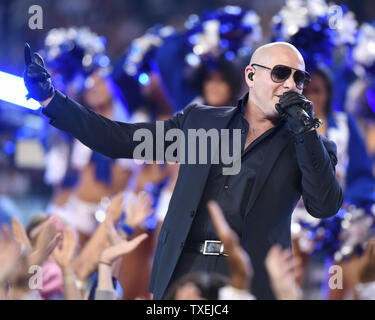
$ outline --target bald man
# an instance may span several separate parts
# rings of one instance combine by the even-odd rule
[[[302,56],[295,47],[287,43],[271,43],[256,50],[244,72],[245,81],[250,91],[235,106],[218,108],[194,104],[187,107],[173,118],[163,121],[164,133],[171,129],[180,129],[186,138],[190,129],[216,130],[221,133],[230,132],[227,139],[222,138],[212,150],[207,144],[202,148],[193,147],[197,158],[201,152],[208,154],[229,149],[239,148],[240,171],[236,174],[224,174],[228,162],[221,157],[218,162],[203,164],[181,164],[178,178],[158,240],[149,288],[155,299],[162,299],[168,287],[183,275],[193,271],[215,272],[225,275],[229,274],[225,249],[219,240],[207,210],[208,200],[215,200],[221,207],[230,226],[237,234],[243,247],[249,255],[253,264],[254,276],[251,284],[252,292],[258,299],[273,299],[274,295],[271,289],[267,272],[264,265],[265,256],[272,245],[277,243],[285,248],[291,246],[290,223],[292,212],[302,194],[307,211],[314,217],[326,218],[336,214],[342,203],[342,192],[335,177],[336,145],[317,133],[318,119],[314,119],[312,105],[302,94],[303,88],[309,81]],[[47,71],[40,56],[31,56],[30,48],[25,46],[26,67],[24,77],[29,96],[41,102],[43,114],[50,118],[53,126],[66,131],[94,150],[112,158],[132,158],[134,150],[141,143],[133,138],[137,129],[149,129],[152,134],[154,147],[168,148],[173,142],[166,140],[164,144],[158,144],[156,122],[132,124],[111,121],[95,113],[65,96],[53,88]],[[189,140],[185,147],[187,153],[192,151],[188,148]],[[157,156],[154,149],[153,160]]]

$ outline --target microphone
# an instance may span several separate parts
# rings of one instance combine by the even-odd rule
[[[279,109],[278,111],[283,117],[284,113],[287,113],[289,117],[290,116],[297,120],[302,122],[304,126],[309,126],[310,124],[313,120],[307,113],[303,107],[299,104],[295,104],[287,108],[287,112],[283,110],[283,114],[282,114]],[[279,105],[278,103],[277,106]]]
[[[296,92],[291,91],[284,93],[280,99],[281,103],[277,103],[275,107],[279,114],[288,121],[292,128],[295,133],[299,133],[304,132],[313,128],[318,128],[320,124],[322,124],[321,120],[313,117],[313,113],[311,116],[307,113],[312,109],[312,105],[311,101],[307,100],[304,96]]]

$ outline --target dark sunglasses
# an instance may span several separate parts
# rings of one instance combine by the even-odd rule
[[[301,90],[310,82],[311,78],[310,74],[307,72],[297,69],[292,68],[288,66],[282,65],[277,65],[272,68],[257,64],[253,64],[250,66],[256,66],[271,70],[271,78],[274,82],[279,83],[286,81],[290,76],[292,72],[292,70],[295,70],[293,77],[294,80],[297,88]]]

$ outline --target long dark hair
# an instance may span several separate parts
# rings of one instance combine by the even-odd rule
[[[236,104],[237,100],[238,100],[241,88],[241,77],[238,69],[239,69],[235,63],[224,58],[222,58],[216,61],[210,61],[203,64],[195,71],[193,76],[192,83],[196,90],[203,95],[203,86],[204,82],[208,79],[213,72],[218,72],[223,78],[225,82],[229,85],[231,90],[231,94],[229,103],[232,105]]]

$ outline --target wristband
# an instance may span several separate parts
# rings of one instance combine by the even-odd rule
[[[99,261],[99,264],[104,264],[108,266],[112,267],[112,264],[102,261]]]

